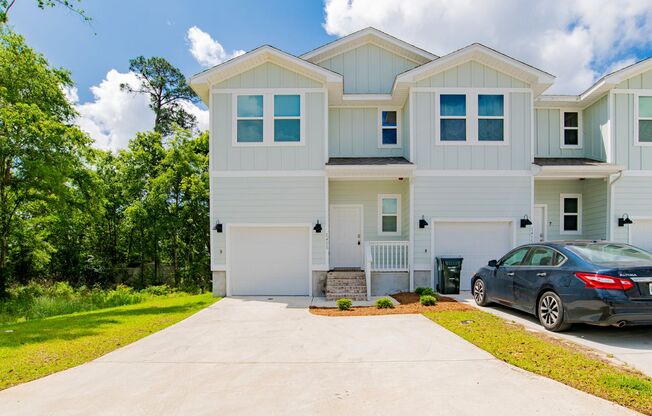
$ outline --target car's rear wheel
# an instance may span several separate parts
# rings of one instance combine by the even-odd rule
[[[565,322],[563,303],[560,297],[555,293],[551,291],[545,293],[539,298],[537,313],[541,324],[548,330],[554,332],[558,332],[566,330],[570,328],[571,324]]]
[[[477,305],[481,306],[485,306],[490,303],[487,299],[486,287],[485,283],[482,278],[477,278],[473,284],[472,293],[475,301]]]

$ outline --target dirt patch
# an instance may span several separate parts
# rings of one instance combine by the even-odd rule
[[[419,295],[412,292],[401,292],[390,296],[400,303],[392,309],[380,309],[374,306],[354,307],[346,311],[342,311],[334,307],[330,308],[326,307],[310,307],[310,312],[316,315],[325,316],[366,316],[383,315],[406,314],[420,314],[426,312],[456,310],[454,311],[474,310],[470,306],[460,303],[451,298],[445,297],[441,297],[435,306],[424,306],[419,303]]]

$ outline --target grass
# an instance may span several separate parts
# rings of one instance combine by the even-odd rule
[[[547,377],[596,396],[606,399],[648,415],[652,415],[652,379],[637,371],[619,367],[575,345],[552,339],[543,334],[526,331],[522,326],[510,323],[491,314],[477,310],[459,311],[424,312],[425,316],[503,361],[531,372]]]
[[[0,390],[35,379],[87,362],[178,322],[218,300],[209,294],[166,297],[159,297],[139,304],[60,316],[0,326]]]

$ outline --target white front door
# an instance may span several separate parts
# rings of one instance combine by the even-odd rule
[[[362,218],[362,207],[349,205],[332,205],[330,211],[330,216],[329,220],[330,226],[329,242],[330,252],[330,268],[361,268],[363,263]]]
[[[532,242],[542,242],[546,240],[546,221],[547,223],[546,214],[546,207],[543,205],[536,205],[534,208],[534,215],[532,229],[533,236],[532,237]]]

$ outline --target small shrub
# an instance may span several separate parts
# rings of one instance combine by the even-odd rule
[[[423,291],[427,288],[421,287],[417,287],[414,291],[417,295],[421,296],[423,293]]]
[[[420,287],[415,289],[415,293],[420,296],[428,295],[432,296],[435,293],[432,288],[426,287]]]
[[[436,297],[432,295],[424,295],[420,296],[420,301],[421,305],[426,306],[432,306],[436,305],[437,301]]]
[[[352,302],[350,299],[346,298],[341,298],[336,301],[337,306],[339,310],[345,311],[346,310],[350,310],[352,306]]]
[[[142,290],[141,289],[141,293],[148,295],[155,296],[161,296],[173,294],[176,290],[165,284],[162,285],[152,286],[150,286]]]
[[[394,307],[393,303],[390,299],[385,297],[386,298],[381,298],[377,300],[376,301],[375,303],[377,308],[382,309],[386,309],[388,308],[393,309]]]

